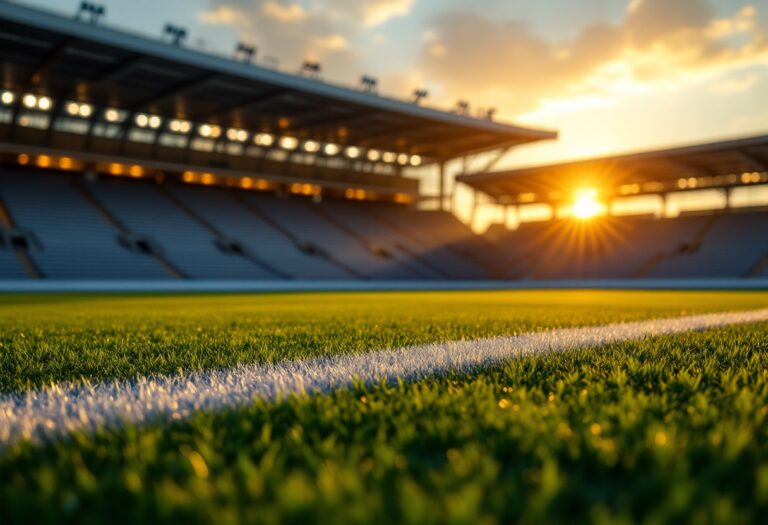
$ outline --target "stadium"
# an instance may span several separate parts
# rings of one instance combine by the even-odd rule
[[[234,54],[224,57],[186,45],[186,28],[166,23],[162,40],[132,33],[104,23],[105,6],[82,1],[72,17],[19,3],[0,2],[0,522],[389,523],[758,523],[768,510],[768,204],[768,135],[761,134],[524,166],[502,167],[506,155],[560,140],[557,129],[506,123],[489,110],[474,113],[463,99],[449,110],[430,106],[424,88],[403,99],[380,94],[377,77],[363,74],[357,87],[325,81],[321,62],[306,60],[295,74],[255,61],[256,49],[239,41]],[[684,209],[676,203],[705,191],[718,202]],[[489,228],[477,228],[477,218],[492,209]]]

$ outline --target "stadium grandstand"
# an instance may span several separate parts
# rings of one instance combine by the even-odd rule
[[[360,90],[331,85],[318,79],[319,64],[304,63],[303,74],[291,75],[253,64],[248,55],[222,58],[183,47],[179,30],[170,41],[149,39],[107,28],[91,19],[67,18],[18,5],[2,2],[0,40],[4,72],[0,113],[0,219],[3,226],[0,271],[4,279],[226,279],[249,280],[314,279],[473,279],[490,277],[482,256],[472,252],[472,232],[445,210],[417,211],[414,206],[424,197],[409,169],[446,163],[450,159],[555,137],[553,132],[517,127],[457,112],[440,111],[421,105],[422,92],[409,102],[377,95],[374,80],[364,75]],[[440,169],[438,202],[444,203],[445,171]]]
[[[736,192],[768,184],[768,135],[748,138],[506,171],[460,176],[459,180],[508,209],[534,205],[547,207],[554,219],[523,223],[513,231],[502,225],[492,226],[486,234],[498,248],[505,279],[687,278],[756,278],[768,276],[768,208],[765,204],[751,205],[738,202]],[[672,217],[669,208],[669,195],[713,189],[721,194],[722,207],[685,212]],[[642,196],[657,196],[660,206],[657,214],[613,214],[619,201]],[[557,213],[562,210],[569,212],[567,218]]]
[[[714,213],[675,217],[609,216],[588,222],[573,218],[525,223],[514,231],[498,225],[479,236],[447,210],[446,164],[453,160],[484,155],[491,160],[481,172],[459,176],[457,180],[505,207],[539,203],[555,206],[570,201],[576,188],[598,188],[602,199],[713,188],[729,194],[734,188],[768,183],[768,137],[504,172],[487,171],[510,148],[556,137],[557,133],[496,122],[491,111],[482,116],[470,115],[465,103],[448,112],[421,105],[425,93],[418,89],[410,101],[379,96],[375,77],[363,76],[359,88],[336,86],[319,79],[321,64],[306,62],[295,76],[253,63],[253,53],[241,45],[230,58],[185,48],[183,29],[167,25],[165,38],[154,40],[103,26],[92,4],[83,3],[90,14],[69,18],[3,1],[0,5],[0,56],[4,65],[0,101],[0,281],[58,280],[413,281],[670,277],[768,277],[768,212],[735,207]],[[419,183],[436,172],[438,193],[426,195]],[[437,203],[437,209],[424,209],[423,203]]]

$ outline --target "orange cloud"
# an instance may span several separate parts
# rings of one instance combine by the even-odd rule
[[[669,84],[754,62],[768,61],[768,28],[756,6],[747,6],[725,18],[718,18],[704,0],[634,0],[629,4],[624,20],[619,24],[592,25],[568,41],[553,42],[533,34],[524,23],[498,21],[481,15],[455,12],[438,16],[423,49],[421,65],[427,76],[445,85],[448,92],[457,97],[469,96],[481,102],[497,100],[503,101],[505,112],[512,114],[540,107],[542,100],[549,100],[549,106],[567,108],[601,99],[602,95],[644,88],[658,82]],[[573,99],[575,104],[557,103],[555,99]]]

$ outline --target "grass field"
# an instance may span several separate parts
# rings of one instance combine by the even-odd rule
[[[758,523],[768,510],[768,322],[518,359],[470,375],[456,373],[408,384],[360,386],[325,395],[297,396],[275,403],[257,401],[243,409],[198,414],[188,421],[84,434],[46,445],[17,444],[0,451],[0,522],[150,522],[160,520],[191,523],[281,522],[486,523],[594,522],[599,523]],[[385,293],[167,296],[0,296],[0,391],[18,392],[54,381],[117,378],[343,353],[355,353],[428,342],[506,335],[565,326],[590,325],[703,312],[750,309],[768,306],[768,294],[761,292],[684,292],[546,291],[518,292]]]

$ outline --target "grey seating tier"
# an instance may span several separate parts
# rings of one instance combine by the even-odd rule
[[[55,279],[158,279],[170,278],[169,274],[150,256],[129,251],[120,244],[118,239],[119,231],[109,224],[72,183],[68,177],[26,173],[1,173],[0,178],[0,192],[7,208],[17,227],[34,232],[39,245],[31,247],[29,253],[44,277]]]

